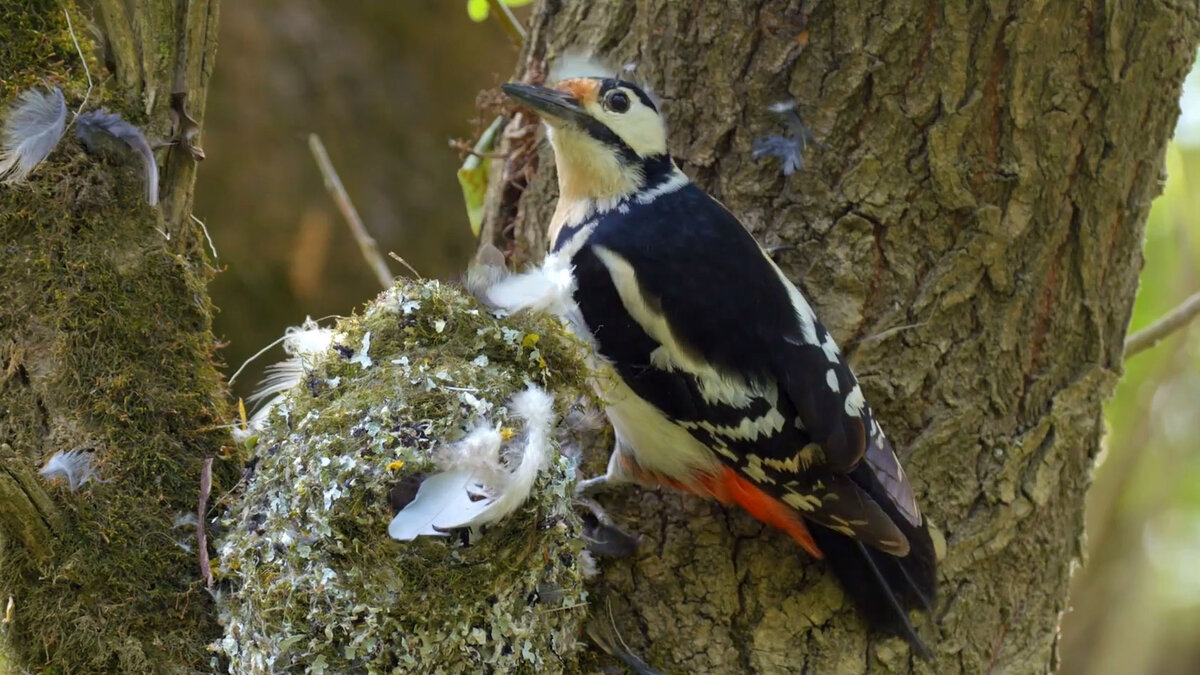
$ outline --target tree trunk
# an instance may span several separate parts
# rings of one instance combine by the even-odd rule
[[[220,634],[212,604],[200,579],[193,527],[180,527],[177,521],[197,511],[202,459],[219,454],[227,435],[216,426],[232,417],[215,359],[206,284],[212,273],[203,234],[190,217],[196,161],[188,148],[198,132],[215,51],[217,0],[139,2],[100,0],[95,18],[70,1],[21,0],[0,11],[1,99],[6,106],[21,90],[46,83],[63,88],[70,109],[104,107],[141,128],[150,142],[176,142],[156,153],[161,175],[159,207],[148,206],[142,175],[119,160],[88,154],[70,129],[53,154],[31,176],[28,185],[0,185],[0,360],[0,599],[8,608],[1,633],[10,667],[19,672],[208,672],[210,659],[205,646]],[[75,491],[36,472],[52,455],[79,450],[97,477]],[[214,492],[226,491],[237,477],[234,462],[216,461]],[[92,43],[92,20],[104,35],[102,59]],[[95,87],[91,88],[73,38],[77,38]]]
[[[806,561],[787,535],[766,529],[741,512],[673,493],[626,489],[606,502],[645,541],[636,557],[606,564],[596,607],[609,604],[626,643],[649,663],[670,672],[856,672],[916,669],[929,672],[1041,672],[1056,668],[1056,635],[1072,567],[1082,556],[1083,503],[1102,434],[1101,406],[1121,373],[1123,341],[1137,285],[1143,227],[1150,201],[1159,191],[1165,146],[1178,112],[1179,86],[1194,57],[1200,22],[1195,3],[1080,3],[790,2],[678,3],[652,0],[641,2],[546,2],[534,12],[523,71],[530,81],[544,77],[546,61],[575,48],[616,65],[636,63],[636,78],[654,89],[670,122],[672,149],[683,169],[740,216],[764,245],[791,245],[776,257],[849,353],[868,395],[901,455],[944,549],[936,610],[916,624],[936,655],[931,664],[914,661],[904,643],[869,634],[821,564]],[[491,196],[487,233],[520,260],[541,257],[555,192],[551,153],[542,147],[533,172],[511,159]],[[776,160],[751,161],[752,140],[784,130],[767,105],[792,98],[820,144],[809,147],[804,169],[785,178]]]

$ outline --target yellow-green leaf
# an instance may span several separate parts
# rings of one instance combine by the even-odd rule
[[[482,22],[488,18],[489,14],[489,6],[487,0],[467,0],[467,11],[468,15],[473,21]]]
[[[480,233],[489,172],[490,162],[479,155],[491,152],[494,146],[496,137],[501,127],[502,118],[497,117],[482,134],[473,149],[476,154],[469,155],[458,170],[457,175],[461,187],[472,232],[477,237]]]

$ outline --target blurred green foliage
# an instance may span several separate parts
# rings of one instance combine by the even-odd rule
[[[467,0],[467,11],[468,15],[473,21],[480,22],[486,21],[490,13],[490,9],[488,0]],[[535,0],[500,0],[505,5],[511,7],[520,7],[531,4]]]
[[[1063,674],[1183,673],[1200,671],[1200,326],[1192,324],[1125,362],[1125,373],[1105,412],[1108,429],[1105,449],[1088,502],[1087,563],[1074,578],[1071,609],[1063,621]],[[1170,145],[1167,155],[1167,181],[1148,218],[1144,251],[1145,263],[1129,332],[1145,328],[1200,289],[1200,146]]]

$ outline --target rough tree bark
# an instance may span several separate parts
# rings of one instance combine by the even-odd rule
[[[206,284],[212,273],[203,234],[190,216],[196,162],[186,145],[197,140],[183,113],[200,123],[215,50],[217,0],[127,3],[122,0],[98,0],[94,17],[73,2],[20,0],[0,10],[0,98],[6,105],[21,90],[46,83],[64,88],[69,109],[106,107],[141,128],[150,142],[179,141],[156,153],[161,175],[159,207],[148,207],[141,171],[86,153],[70,128],[52,156],[35,171],[27,185],[0,186],[0,436],[0,599],[7,607],[0,638],[14,672],[207,672],[211,661],[205,645],[220,635],[211,601],[200,580],[192,529],[179,527],[176,519],[197,511],[202,458],[217,455],[228,436],[216,426],[231,418],[223,381],[213,363],[215,349]],[[98,478],[75,492],[36,475],[39,467],[58,451],[85,451]],[[225,491],[237,477],[233,462],[216,461],[214,490]],[[96,87],[91,91],[64,14],[67,9]],[[93,45],[91,25],[99,25],[103,49]]]
[[[1165,144],[1176,120],[1180,84],[1195,54],[1200,22],[1195,3],[957,2],[547,2],[534,12],[522,75],[538,81],[548,61],[574,48],[626,65],[660,96],[671,126],[671,146],[684,169],[744,219],[763,244],[795,246],[777,256],[785,271],[800,282],[852,360],[945,546],[937,611],[917,624],[936,656],[932,663],[914,662],[902,642],[869,636],[821,565],[805,561],[788,536],[762,528],[744,514],[676,494],[627,490],[607,502],[646,542],[635,558],[606,565],[599,606],[609,603],[626,642],[647,661],[670,672],[1042,672],[1056,668],[1056,634],[1071,568],[1082,557],[1082,507],[1102,432],[1101,407],[1121,372],[1122,344],[1137,284],[1143,226],[1150,201],[1159,192]],[[555,193],[551,154],[542,147],[534,171],[511,160],[491,197],[488,233],[520,262],[540,257]],[[782,130],[766,105],[793,98],[821,145],[809,150],[805,169],[786,179],[773,161],[751,161],[752,139]]]

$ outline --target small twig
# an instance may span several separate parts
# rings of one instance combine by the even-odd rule
[[[492,14],[496,19],[518,48],[524,47],[527,37],[527,33],[513,14],[510,8],[500,0],[487,0]]]
[[[214,259],[218,259],[219,257],[218,253],[206,227],[206,224],[193,214],[189,216],[194,222],[200,226],[212,253],[213,253]]]
[[[1200,291],[1190,296],[1179,305],[1148,327],[1130,336],[1125,343],[1124,358],[1127,359],[1154,346],[1171,333],[1183,327],[1200,314]]]
[[[200,481],[200,492],[198,508],[197,536],[198,552],[201,576],[204,580],[207,588],[213,588],[213,577],[207,548],[206,521],[207,504],[211,489],[212,481],[212,469],[213,457],[203,459]]]
[[[403,258],[394,252],[389,251],[389,256],[402,264],[407,269],[418,279],[423,279],[419,272]]]
[[[71,20],[68,12],[65,8],[63,11],[67,21],[69,33],[72,39],[85,71],[88,83],[88,87],[85,93],[83,100],[75,113],[76,119],[82,111],[88,100],[93,88],[93,82],[91,74],[82,50],[74,32]],[[67,130],[74,121],[73,117],[71,121],[67,126]]]
[[[475,150],[473,146],[464,141],[457,139],[452,139],[448,142],[450,147],[463,155],[470,155],[485,159],[506,159],[510,154],[506,152],[482,152]]]
[[[325,186],[335,201],[347,222],[364,258],[385,290],[391,287],[393,278],[374,240],[367,231],[348,196],[340,179],[329,158],[324,146],[317,134],[309,134],[309,146],[323,177]]]

